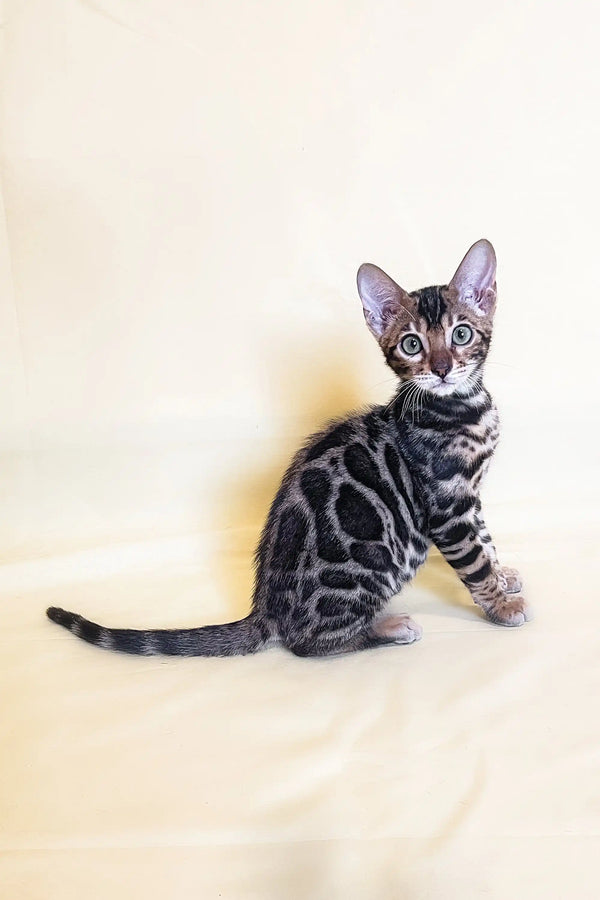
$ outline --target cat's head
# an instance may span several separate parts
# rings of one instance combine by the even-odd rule
[[[466,254],[448,285],[428,287],[408,293],[375,265],[363,264],[358,271],[357,282],[367,325],[381,347],[388,364],[403,381],[410,381],[435,394],[467,393],[484,363],[490,344],[496,300],[496,256],[490,241],[483,239],[476,242]]]

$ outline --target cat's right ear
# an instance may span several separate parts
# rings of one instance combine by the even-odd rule
[[[408,294],[387,275],[383,270],[372,264],[366,263],[360,266],[357,275],[358,291],[362,302],[365,319],[368,327],[378,341],[391,323],[401,315],[401,311],[410,315],[409,310],[411,302]]]

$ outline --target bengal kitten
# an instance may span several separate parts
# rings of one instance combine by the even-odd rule
[[[109,649],[148,655],[223,656],[249,654],[279,642],[299,656],[323,656],[396,643],[410,643],[420,638],[423,629],[407,615],[385,615],[386,602],[413,578],[434,542],[491,622],[518,627],[529,618],[517,571],[500,566],[481,512],[479,489],[498,439],[498,414],[481,378],[489,348],[496,301],[496,262],[494,249],[486,239],[471,246],[449,284],[406,292],[378,267],[366,263],[358,270],[358,286],[366,322],[399,382],[393,402],[337,422],[310,438],[293,460],[272,504],[256,554],[256,578],[252,611],[246,618],[233,623],[178,630],[135,630],[106,628],[59,608],[48,608],[47,616],[86,641]]]

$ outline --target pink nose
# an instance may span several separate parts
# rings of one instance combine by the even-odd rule
[[[443,380],[448,373],[449,373],[452,367],[452,362],[445,360],[440,361],[432,362],[431,367],[431,371]]]

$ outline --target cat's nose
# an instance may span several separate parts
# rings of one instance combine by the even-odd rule
[[[440,378],[444,379],[446,375],[451,371],[452,365],[451,361],[441,360],[431,364],[431,371]]]

